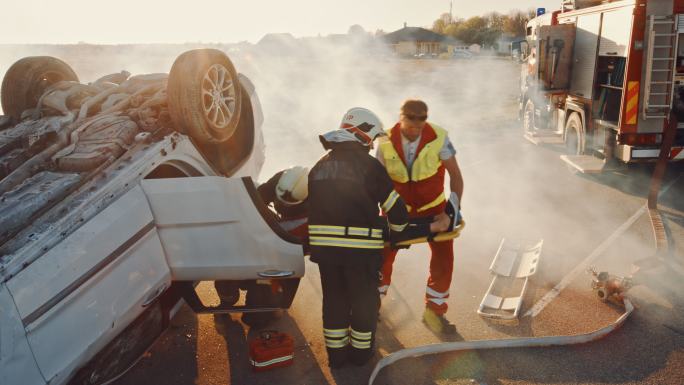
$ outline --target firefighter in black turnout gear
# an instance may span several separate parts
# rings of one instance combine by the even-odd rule
[[[379,300],[377,285],[383,246],[383,225],[379,216],[379,203],[387,213],[390,224],[400,231],[408,224],[408,213],[402,200],[393,189],[393,185],[382,165],[368,153],[374,139],[383,133],[382,123],[374,113],[362,108],[353,108],[344,115],[340,128],[320,137],[323,147],[330,151],[309,172],[309,238],[312,261],[318,263],[323,294],[323,331],[329,359],[329,365],[334,368],[343,365],[347,359],[358,365],[364,365],[373,354],[373,346]]]
[[[383,239],[383,229],[389,227],[390,231],[402,232],[408,225],[408,214],[405,204],[394,189],[392,181],[379,161],[368,154],[374,139],[380,135],[384,135],[382,123],[374,113],[364,108],[352,108],[344,115],[339,129],[320,136],[321,142],[326,150],[330,150],[310,171],[308,180],[309,226],[309,239],[311,260],[319,265],[323,298],[323,331],[331,369],[340,367],[348,360],[357,365],[363,365],[372,357],[380,298],[377,288],[382,261]],[[448,225],[448,219],[436,227],[430,224],[430,230],[443,231]],[[387,217],[379,217],[379,205]]]

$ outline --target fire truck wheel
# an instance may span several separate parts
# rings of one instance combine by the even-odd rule
[[[196,49],[181,54],[174,63],[170,71],[167,89],[169,112],[176,127],[182,132],[186,133],[199,143],[222,143],[228,140],[234,133],[239,123],[242,99],[241,87],[234,66],[228,57],[221,51],[214,49]]]
[[[565,128],[565,139],[566,153],[569,155],[582,155],[584,146],[583,144],[584,138],[582,124],[579,114],[575,113],[572,113],[566,123]]]
[[[524,134],[528,134],[532,133],[537,130],[535,126],[534,117],[535,119],[535,109],[534,104],[532,100],[528,100],[525,105],[523,116],[523,126]]]
[[[50,56],[35,56],[21,59],[13,64],[7,71],[2,82],[0,99],[4,113],[12,117],[14,121],[18,121],[23,111],[35,107],[43,93],[48,87],[60,81],[78,81],[78,77],[69,65],[61,60]]]

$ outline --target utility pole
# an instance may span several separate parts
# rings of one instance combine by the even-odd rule
[[[453,6],[453,0],[451,0],[450,3],[450,8],[449,17],[450,17],[448,25],[453,23],[453,16],[452,12]]]

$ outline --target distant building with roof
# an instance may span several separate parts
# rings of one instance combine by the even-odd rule
[[[459,40],[452,37],[443,35],[427,29],[419,27],[408,27],[404,22],[404,27],[396,31],[383,35],[382,38],[392,49],[397,55],[408,56],[419,54],[430,54],[451,53],[456,49],[466,49],[467,46]]]

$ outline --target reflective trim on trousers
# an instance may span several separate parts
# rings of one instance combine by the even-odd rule
[[[330,329],[324,328],[323,331],[326,347],[331,348],[343,348],[349,344],[349,328],[334,329]]]
[[[346,347],[349,343],[350,339],[349,337],[344,337],[340,339],[329,338],[325,338],[326,347],[335,349],[336,348],[342,348]]]
[[[337,338],[343,337],[348,335],[349,334],[349,330],[348,328],[338,329],[328,329],[324,328],[323,330],[324,336],[328,337]]]
[[[449,295],[449,290],[448,290],[444,292],[439,292],[429,287],[426,287],[426,294],[431,297],[438,298],[447,298]]]
[[[427,298],[427,300],[437,305],[442,305],[446,303],[446,299],[436,298]]]
[[[351,343],[352,347],[359,349],[369,349],[371,346],[372,332],[361,332],[351,329]]]

